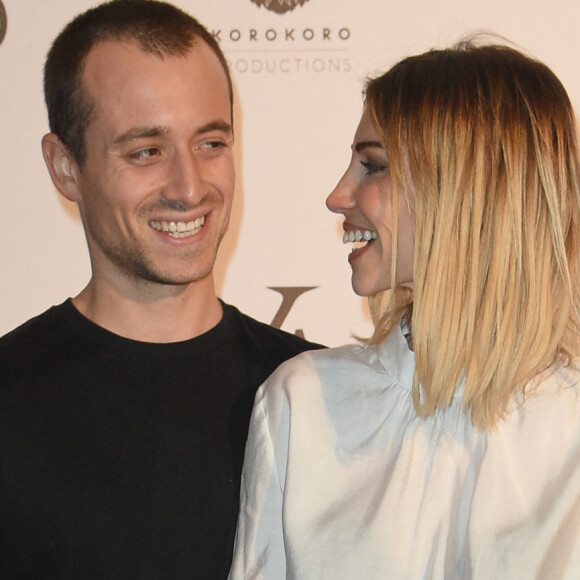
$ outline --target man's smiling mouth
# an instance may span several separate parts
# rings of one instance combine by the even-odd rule
[[[176,238],[182,238],[191,236],[197,234],[202,228],[205,222],[205,216],[202,216],[194,220],[188,222],[180,221],[149,221],[149,225],[154,229],[158,231],[169,235]]]

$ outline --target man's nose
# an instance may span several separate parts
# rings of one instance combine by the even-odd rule
[[[164,192],[164,197],[169,200],[181,201],[188,205],[192,205],[196,203],[203,197],[206,192],[202,175],[202,161],[196,158],[193,151],[189,150],[184,150],[176,153],[169,168],[170,173],[169,180],[169,185]]]

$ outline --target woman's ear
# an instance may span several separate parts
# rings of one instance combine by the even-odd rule
[[[52,181],[57,190],[67,199],[72,202],[79,203],[81,199],[81,194],[78,182],[79,167],[68,149],[54,133],[48,133],[42,139],[42,153]]]

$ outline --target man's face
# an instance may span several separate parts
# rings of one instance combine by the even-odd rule
[[[231,108],[227,78],[218,58],[204,42],[198,41],[186,56],[165,56],[161,58],[145,53],[133,42],[104,41],[88,54],[82,78],[83,89],[94,108],[93,116],[85,132],[86,160],[81,168],[77,167],[78,203],[86,232],[94,275],[114,283],[121,277],[132,283],[180,285],[203,279],[211,273],[219,244],[227,228],[234,190],[233,135],[231,123]]]

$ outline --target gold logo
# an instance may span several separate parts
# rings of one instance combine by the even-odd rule
[[[7,20],[6,11],[2,2],[2,0],[0,0],[0,44],[2,43],[5,37],[7,28]]]
[[[302,5],[309,0],[250,0],[255,4],[259,6],[264,6],[266,9],[274,12],[280,14],[293,10],[298,5],[302,6]]]

